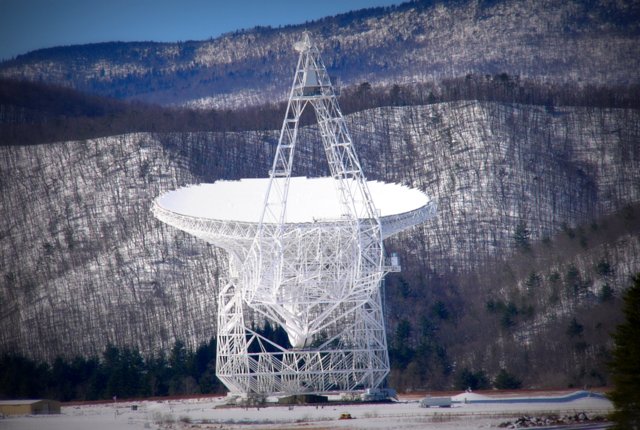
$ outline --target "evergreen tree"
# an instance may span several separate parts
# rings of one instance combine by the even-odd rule
[[[523,220],[518,223],[518,224],[514,233],[513,237],[515,242],[516,248],[522,251],[528,251],[531,249],[530,238],[530,232],[525,221]]]
[[[411,348],[410,341],[412,329],[411,324],[408,320],[404,319],[399,322],[399,323],[395,331],[395,338],[389,352],[391,364],[394,368],[405,369],[413,358],[415,351]]]
[[[493,384],[496,389],[518,389],[522,387],[522,382],[512,374],[508,373],[505,369],[501,369],[495,379]]]
[[[219,388],[218,378],[215,375],[216,349],[216,338],[212,337],[208,343],[202,343],[195,352],[194,359],[194,372],[193,376],[197,380],[199,387],[201,393],[211,393],[216,392]]]
[[[488,389],[490,385],[487,377],[484,371],[482,370],[475,372],[472,371],[467,368],[463,368],[461,372],[457,374],[454,382],[454,386],[456,389],[465,390],[467,389],[476,390]]]
[[[171,376],[169,386],[169,395],[191,394],[192,388],[190,373],[189,368],[192,361],[191,359],[192,353],[186,347],[185,343],[180,340],[176,340],[169,356],[169,363]]]
[[[129,398],[145,394],[143,387],[145,364],[143,359],[138,350],[134,350],[127,348],[119,348],[112,345],[108,345],[103,355],[103,364],[104,370],[107,376],[106,393],[107,397]]]
[[[153,356],[147,360],[147,367],[148,371],[147,376],[147,382],[146,382],[150,395],[155,396],[167,396],[169,393],[169,384],[171,377],[171,368],[170,370],[165,354],[161,353],[159,355]]]
[[[55,386],[52,391],[52,397],[53,397],[61,401],[69,401],[75,398],[76,393],[75,392],[77,374],[73,372],[72,366],[61,357],[57,357],[54,362],[51,371],[51,383],[55,383]]]
[[[76,356],[71,363],[72,372],[75,376],[77,382],[76,387],[76,399],[83,400],[97,400],[102,396],[106,388],[107,378],[100,364],[99,359],[94,357],[90,358],[85,358],[80,356]]]
[[[613,359],[610,364],[614,389],[608,394],[616,409],[609,417],[616,423],[615,429],[640,430],[640,273],[634,277],[634,283],[625,293],[623,297],[624,302],[623,309],[625,320],[617,329],[613,336],[615,343],[613,351]]]

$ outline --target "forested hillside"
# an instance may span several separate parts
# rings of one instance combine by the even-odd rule
[[[317,37],[326,64],[340,85],[352,85],[367,81],[375,85],[403,83],[437,83],[445,78],[453,78],[472,73],[492,75],[506,73],[553,83],[568,82],[583,85],[620,85],[637,84],[640,77],[640,5],[636,1],[576,0],[559,2],[551,0],[457,1],[419,0],[392,7],[361,10],[298,25],[279,28],[259,28],[227,34],[211,40],[173,43],[110,43],[52,48],[31,52],[0,64],[0,76],[53,83],[107,96],[168,104],[184,104],[201,107],[239,107],[283,100],[286,96],[296,56],[291,47],[305,29]]]
[[[547,354],[557,336],[575,317],[585,344],[556,355],[566,370],[585,366],[585,376],[566,376],[562,383],[604,383],[603,358],[609,344],[606,336],[617,319],[616,301],[630,274],[638,270],[637,204],[640,200],[640,116],[637,109],[543,106],[493,102],[461,101],[428,105],[369,109],[346,117],[368,177],[409,184],[425,191],[439,202],[438,218],[387,243],[388,250],[400,252],[404,272],[389,277],[386,288],[393,367],[403,370],[393,382],[400,387],[447,388],[464,368],[493,376],[503,367],[517,375],[529,359],[543,364],[527,368],[526,383],[532,385],[558,384],[559,379],[549,379]],[[0,306],[2,351],[18,351],[37,358],[101,354],[106,344],[137,347],[144,355],[170,348],[178,338],[192,349],[215,333],[215,293],[227,273],[223,253],[154,220],[148,208],[159,193],[189,183],[266,175],[278,136],[275,131],[174,133],[138,133],[86,140],[0,148],[3,214]],[[308,126],[301,131],[298,174],[321,175],[326,165],[316,131]],[[586,307],[602,311],[598,328],[580,312]],[[490,322],[500,337],[476,329]],[[549,261],[546,246],[561,256]],[[619,211],[623,221],[606,221]],[[526,358],[512,351],[526,351]]]
[[[438,202],[437,217],[386,242],[387,251],[400,254],[403,271],[387,277],[384,289],[391,362],[390,385],[399,389],[501,388],[602,385],[610,383],[606,365],[612,345],[609,336],[620,319],[620,295],[640,268],[640,3],[631,1],[533,1],[423,0],[392,7],[362,10],[293,26],[244,30],[206,41],[111,43],[43,49],[0,63],[0,355],[0,382],[22,393],[73,398],[72,389],[52,382],[71,372],[84,375],[75,388],[81,398],[105,397],[114,385],[143,378],[121,390],[131,395],[176,394],[211,389],[217,291],[228,275],[225,253],[159,222],[150,213],[151,203],[162,192],[198,182],[266,176],[275,151],[296,55],[291,46],[308,29],[318,41],[367,178],[401,183],[423,190]],[[326,161],[311,114],[302,117],[295,175],[326,175]],[[24,391],[12,375],[28,371],[35,391]],[[38,366],[28,359],[49,361],[53,367]]]

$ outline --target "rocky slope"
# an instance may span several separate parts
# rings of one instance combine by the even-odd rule
[[[212,40],[175,43],[112,43],[54,48],[31,52],[0,64],[0,75],[54,83],[104,95],[171,104],[214,107],[240,106],[284,99],[291,81],[291,69],[296,56],[291,47],[305,29],[317,35],[327,65],[333,76],[339,76],[340,84],[347,85],[368,81],[374,84],[408,82],[429,82],[472,73],[493,75],[503,73],[554,82],[578,82],[582,84],[623,84],[638,83],[640,79],[640,7],[637,2],[597,0],[589,1],[491,1],[465,0],[449,2],[425,0],[410,2],[394,7],[360,10],[299,25],[275,29],[261,28],[227,34]]]
[[[421,317],[436,301],[444,301],[457,322],[456,326],[443,324],[440,337],[447,340],[450,363],[485,362],[494,367],[524,343],[541,352],[550,344],[538,341],[559,330],[559,319],[578,315],[600,294],[605,281],[616,297],[631,273],[640,270],[638,234],[601,229],[604,239],[588,239],[589,246],[555,246],[562,255],[538,270],[517,259],[521,251],[514,236],[524,225],[532,245],[640,202],[640,114],[637,110],[558,107],[552,113],[539,106],[483,102],[452,102],[424,106],[379,108],[350,115],[347,120],[364,168],[370,178],[405,183],[426,191],[438,201],[438,218],[389,241],[387,248],[402,254],[406,292],[397,275],[388,281],[389,332],[392,339],[399,321]],[[0,351],[20,351],[34,357],[51,359],[57,355],[99,354],[107,343],[137,346],[145,354],[161,351],[180,338],[192,346],[215,334],[215,294],[226,273],[225,254],[154,220],[148,208],[159,193],[188,183],[266,175],[277,139],[277,131],[234,133],[130,134],[105,138],[40,145],[0,147],[0,195],[3,221],[0,232]],[[536,314],[498,339],[482,337],[476,323],[493,318],[483,306],[489,298],[506,302],[521,297],[534,281]],[[298,174],[316,175],[324,173],[324,156],[313,127],[301,130]],[[472,283],[483,267],[498,262],[511,268],[489,285]],[[568,290],[577,276],[588,291],[577,295],[555,291],[559,285]],[[594,268],[606,256],[615,268],[596,278]],[[566,366],[574,365],[579,358],[569,350]],[[467,349],[476,341],[487,348]],[[606,348],[606,341],[598,338],[597,345]],[[533,270],[541,281],[530,279]],[[607,315],[617,315],[614,306]]]

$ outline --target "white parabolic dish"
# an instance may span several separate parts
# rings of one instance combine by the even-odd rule
[[[179,218],[182,223],[190,219],[199,222],[259,224],[269,177],[231,181],[220,180],[214,183],[194,185],[167,192],[157,199],[154,206],[154,211],[159,218],[171,224]],[[375,206],[380,216],[383,237],[387,237],[402,230],[425,221],[435,214],[435,205],[425,193],[399,184],[386,183],[368,180],[367,184]],[[299,224],[331,222],[341,219],[341,208],[333,178],[327,177],[318,178],[292,177],[287,200],[286,224]]]

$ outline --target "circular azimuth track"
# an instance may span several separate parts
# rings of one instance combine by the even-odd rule
[[[398,185],[366,181],[320,53],[307,32],[295,46],[299,57],[279,140],[269,178],[219,182],[172,191],[158,198],[153,209],[157,218],[229,251],[230,280],[219,293],[217,323],[218,332],[216,374],[233,393],[282,394],[320,393],[360,390],[377,387],[389,372],[389,366],[380,287],[384,274],[400,268],[386,264],[382,239],[433,217],[436,206],[422,192]],[[300,117],[308,106],[314,109],[331,176],[327,178],[295,178],[291,176]],[[257,327],[266,322],[287,335],[271,337],[259,333]]]

